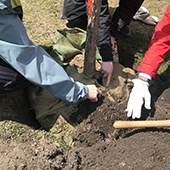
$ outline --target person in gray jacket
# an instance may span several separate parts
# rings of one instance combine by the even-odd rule
[[[0,63],[0,93],[3,93],[20,89],[28,85],[28,81],[41,87],[54,96],[63,100],[70,102],[76,102],[79,100],[83,100],[88,99],[95,103],[98,99],[98,96],[101,96],[101,91],[94,85],[85,85],[79,82],[75,82],[72,78],[68,76],[64,69],[40,46],[35,46],[33,42],[29,38],[26,32],[26,30],[21,20],[22,18],[22,8],[19,0],[0,0]]]

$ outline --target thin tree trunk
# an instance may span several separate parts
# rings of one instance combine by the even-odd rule
[[[94,78],[95,76],[96,67],[95,64],[96,55],[97,39],[98,35],[99,19],[100,15],[101,7],[102,0],[88,0],[88,11],[89,13],[88,18],[87,35],[85,50],[84,70],[83,72],[86,76],[90,78]]]

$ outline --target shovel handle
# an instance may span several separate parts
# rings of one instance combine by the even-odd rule
[[[115,121],[113,125],[115,129],[116,128],[137,128],[152,127],[166,127],[170,126],[170,120],[149,120],[145,121]]]

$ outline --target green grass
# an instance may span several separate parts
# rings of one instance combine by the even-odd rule
[[[29,128],[25,128],[27,127],[23,125],[13,121],[3,121],[5,122],[1,122],[0,131],[1,132],[5,133],[8,137],[9,135],[9,140],[12,141],[16,140],[22,142],[23,142],[27,141],[30,137],[31,136],[36,133],[35,132],[35,131]]]
[[[21,0],[21,1],[23,8],[24,13],[23,22],[27,31],[28,34],[31,40],[37,45],[47,46],[51,46],[53,42],[55,37],[55,33],[58,28],[63,28],[65,25],[65,21],[61,20],[63,4],[63,0],[59,1],[49,0],[37,0],[39,1],[33,0]]]
[[[55,135],[50,132],[46,131],[42,129],[35,130],[31,128],[21,124],[17,122],[11,121],[3,121],[5,122],[1,122],[0,129],[0,133],[5,135],[9,142],[15,142],[13,141],[19,142],[26,143],[26,142],[34,140],[34,138],[38,138],[36,139],[41,140],[43,139],[51,143],[58,143],[63,151],[65,151],[69,146],[61,139],[56,139]]]

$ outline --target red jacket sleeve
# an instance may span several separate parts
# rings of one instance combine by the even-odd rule
[[[170,4],[169,4],[165,13],[164,14],[163,18],[157,25],[155,29],[155,31],[151,40],[150,46],[149,47],[145,54],[145,55],[137,70],[138,71],[143,72],[149,75],[154,78],[161,64],[164,60],[170,49]]]

